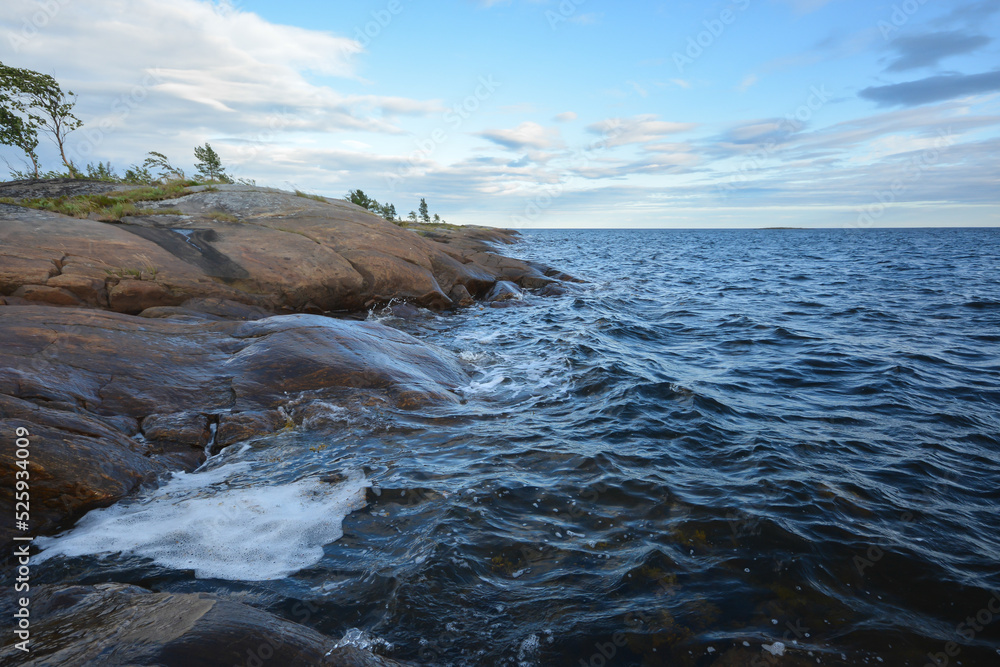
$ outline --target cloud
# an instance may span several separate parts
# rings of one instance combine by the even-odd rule
[[[892,42],[892,49],[897,52],[897,57],[886,70],[896,72],[935,66],[942,60],[950,56],[973,52],[993,41],[988,36],[969,34],[964,31],[956,30],[909,36],[901,36]]]
[[[486,130],[477,134],[506,148],[519,151],[531,148],[538,149],[554,148],[562,145],[558,130],[554,128],[546,128],[534,122],[527,121],[512,129]]]
[[[915,81],[863,89],[858,95],[863,98],[875,102],[881,106],[914,106],[976,94],[1000,91],[1000,70],[991,72],[971,75],[951,74],[935,76]]]
[[[993,0],[980,0],[958,6],[954,8],[946,15],[934,21],[934,24],[941,25],[962,24],[977,27],[981,24],[981,22],[1000,10],[1000,4]]]
[[[578,114],[574,112],[570,111],[568,112],[564,112],[559,114],[554,117],[554,120],[561,123],[570,122],[577,120]]]
[[[586,129],[591,133],[607,137],[607,145],[611,147],[632,144],[639,144],[658,140],[667,135],[687,131],[695,128],[698,124],[661,121],[654,114],[647,114],[628,118],[612,118],[589,125]]]
[[[197,0],[177,0],[168,4],[154,0],[77,0],[62,5],[38,34],[17,45],[21,65],[54,74],[59,81],[79,94],[81,115],[89,126],[116,116],[122,100],[133,97],[127,127],[133,132],[182,126],[197,128],[201,134],[253,132],[279,123],[283,131],[362,131],[395,134],[403,132],[392,120],[400,116],[426,116],[443,110],[440,102],[374,95],[344,95],[328,86],[314,84],[307,75],[356,79],[352,58],[363,50],[356,41],[327,32],[275,24],[229,5]],[[17,26],[18,17],[37,12],[39,5],[29,0],[7,0],[0,9],[0,21]],[[65,57],[73,53],[86,53],[86,58]]]

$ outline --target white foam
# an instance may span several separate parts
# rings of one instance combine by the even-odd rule
[[[324,547],[342,537],[342,520],[351,512],[365,506],[365,489],[369,486],[361,472],[352,473],[340,484],[331,484],[312,478],[281,485],[233,488],[223,484],[235,475],[247,471],[249,464],[239,463],[204,472],[178,475],[140,501],[89,512],[70,532],[55,538],[38,538],[39,561],[59,556],[113,555],[118,553],[150,558],[163,567],[195,570],[195,577],[247,581],[279,580],[321,561]]]
[[[473,380],[469,385],[460,389],[463,394],[475,394],[491,392],[507,380],[506,376],[499,374],[491,378],[482,380],[482,382]]]

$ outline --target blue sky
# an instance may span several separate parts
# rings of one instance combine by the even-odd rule
[[[107,159],[120,169],[142,160],[146,151],[159,150],[190,171],[193,146],[209,141],[235,174],[263,184],[336,196],[356,187],[406,213],[423,197],[449,222],[516,227],[970,226],[1000,224],[1000,3],[989,1],[738,0],[731,2],[614,3],[597,0],[492,0],[335,2],[242,0],[230,3],[141,0],[8,0],[0,10],[2,62],[52,74],[79,95],[78,112],[87,125],[70,139],[77,163]],[[2,157],[21,168],[21,157],[6,147]],[[46,165],[57,167],[55,154],[46,148]]]

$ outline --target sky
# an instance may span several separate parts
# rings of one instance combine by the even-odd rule
[[[998,226],[1000,213],[1000,2],[993,0],[737,0],[730,2],[645,2],[590,0],[377,0],[373,1],[265,0],[5,0],[0,8],[0,63],[47,73],[78,95],[76,111],[85,126],[69,137],[70,156],[78,165],[109,160],[120,172],[156,150],[192,174],[194,146],[211,143],[232,176],[264,185],[338,197],[357,187],[405,215],[423,199],[448,222],[520,228]],[[14,169],[26,168],[16,149],[0,146],[0,154]],[[54,148],[42,145],[43,168],[60,167]]]

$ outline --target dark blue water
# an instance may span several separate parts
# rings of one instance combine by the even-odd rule
[[[1000,665],[1000,230],[531,231],[512,252],[554,265],[587,281],[556,297],[528,296],[520,306],[384,321],[463,356],[474,378],[461,404],[407,413],[373,402],[311,410],[294,431],[257,441],[234,456],[258,472],[257,483],[291,480],[323,470],[361,470],[374,485],[365,507],[346,516],[343,537],[326,547],[322,562],[280,580],[252,583],[200,578],[140,559],[72,560],[46,576],[131,581],[162,590],[213,590],[270,609],[336,637],[346,636],[395,658],[436,665],[856,665]]]

